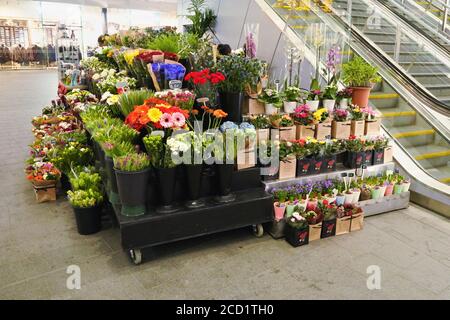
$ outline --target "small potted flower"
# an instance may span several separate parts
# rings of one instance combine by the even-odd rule
[[[270,137],[270,130],[271,124],[270,120],[268,116],[263,114],[258,114],[260,115],[251,115],[249,118],[249,122],[254,126],[256,130],[257,141],[258,145],[261,141],[268,141]]]
[[[308,94],[306,99],[305,104],[308,105],[311,111],[315,111],[318,109],[320,102],[320,100],[322,93],[319,87],[318,89],[311,89]]]
[[[348,111],[344,109],[335,109],[333,115],[332,127],[331,134],[332,138],[341,139],[346,139],[350,136],[351,128],[351,121],[348,119],[349,115]]]
[[[348,106],[352,96],[352,89],[350,88],[345,88],[337,92],[337,102],[340,109],[346,109]]]
[[[292,117],[296,126],[296,139],[306,138],[315,136],[315,122],[314,118],[313,113],[307,104],[297,106],[292,115]]]
[[[265,104],[265,113],[269,115],[275,114],[278,113],[282,105],[282,100],[280,95],[279,92],[273,89],[268,88],[263,90],[262,94],[259,95],[258,98],[259,101]]]
[[[128,216],[133,216],[145,214],[147,197],[148,184],[150,173],[150,160],[146,154],[133,153],[113,158],[116,177],[119,195],[122,205],[121,214]]]
[[[342,141],[335,139],[331,139],[333,140],[327,140],[324,147],[323,152],[323,163],[321,171],[323,173],[331,172],[336,171],[337,155],[343,152],[344,148]]]
[[[384,196],[385,188],[379,185],[375,185],[371,190],[371,198],[374,199],[378,199]]]
[[[345,189],[344,183],[342,181],[338,183],[336,187],[337,189],[336,199],[335,201],[337,206],[344,205],[345,199],[344,189]]]
[[[365,121],[365,127],[364,134],[367,135],[379,135],[380,133],[380,120],[377,113],[370,106],[366,106],[366,107],[361,109],[361,111],[364,115]]]
[[[360,198],[359,196],[359,201],[363,201],[370,200],[372,196],[371,195],[371,187],[365,184],[364,183],[361,187]]]
[[[331,132],[332,126],[331,122],[329,118],[329,113],[325,107],[317,110],[313,113],[313,117],[316,123],[315,126],[315,138],[318,140],[323,140],[331,137]]]
[[[286,208],[286,204],[288,195],[288,191],[284,188],[277,188],[272,190],[271,191],[271,192],[274,197],[275,201],[273,205],[274,205],[274,211],[275,221],[279,221],[283,219],[284,219]]]
[[[27,179],[32,183],[35,191],[36,199],[38,203],[49,201],[56,201],[56,185],[61,176],[61,172],[50,162],[44,162],[38,161],[27,167],[25,171],[27,175]]]
[[[401,184],[402,186],[402,192],[408,192],[411,184],[411,182],[409,178],[404,178]]]
[[[378,69],[372,66],[365,61],[360,57],[356,56],[351,60],[343,65],[343,74],[342,79],[345,84],[349,86],[352,90],[352,103],[359,106],[363,108],[367,107],[369,98],[370,92],[374,84],[381,81],[381,77],[377,75]]]
[[[377,136],[373,138],[372,137],[373,147],[373,151],[372,164],[375,165],[382,164],[384,163],[384,159],[385,149],[388,147],[389,143],[389,139],[383,136]]]
[[[336,102],[338,88],[334,85],[330,85],[326,87],[322,95],[322,103],[323,107],[327,110],[329,114],[332,114],[334,110]]]
[[[270,121],[273,127],[279,130],[279,140],[283,140],[287,141],[294,140],[296,136],[296,132],[293,119],[287,114],[276,114],[269,116],[270,120]]]
[[[315,210],[308,210],[305,214],[304,216],[306,219],[308,223],[309,227],[309,241],[319,240],[321,236],[322,225],[323,217],[323,213],[319,210],[313,211]]]
[[[296,159],[293,148],[293,143],[288,141],[281,141],[279,145],[279,179],[288,179],[296,177]]]
[[[364,141],[354,136],[350,136],[345,142],[345,149],[347,153],[343,163],[345,167],[350,168],[360,168],[364,164],[365,158],[364,145]]]
[[[338,206],[336,209],[336,227],[335,236],[339,235],[346,234],[350,232],[351,222],[352,216],[352,212],[351,210],[347,210],[342,206]]]
[[[310,172],[310,166],[311,162],[309,158],[308,158],[310,150],[311,149],[308,149],[306,145],[307,141],[304,139],[300,139],[292,141],[293,151],[294,154],[296,158],[296,166],[297,164],[296,171],[296,176],[298,177],[306,175]]]
[[[359,202],[360,194],[361,196],[361,189],[357,181],[355,180],[353,180],[350,184],[350,190],[352,191],[353,195],[353,199],[352,203],[355,204]]]
[[[321,210],[323,213],[323,219],[321,231],[321,238],[325,238],[330,237],[335,235],[336,229],[336,207],[334,204],[330,204],[326,201],[323,202],[323,203],[319,205]]]
[[[350,113],[351,125],[351,130],[350,134],[355,136],[357,137],[361,137],[364,135],[365,125],[365,120],[364,122],[365,115],[357,105],[356,105],[351,104],[349,109]]]
[[[97,233],[101,228],[101,206],[103,202],[103,195],[97,188],[90,188],[85,190],[68,191],[68,197],[69,201],[72,206],[75,215],[78,233],[82,235],[87,235]]]
[[[308,222],[304,216],[304,210],[298,208],[291,216],[286,218],[285,237],[286,241],[294,247],[305,245],[309,243],[309,229]]]
[[[350,231],[351,232],[357,231],[362,229],[364,224],[364,212],[362,208],[358,206],[352,206],[351,209],[352,217]]]
[[[289,114],[293,113],[300,99],[302,90],[297,87],[293,86],[285,86],[285,88],[282,94],[283,103],[284,111],[285,112]]]
[[[335,203],[336,199],[335,191],[335,184],[332,179],[327,179],[323,181],[322,182],[322,191],[324,194],[324,201],[326,201],[331,204],[331,203]]]
[[[388,174],[383,178],[385,179],[385,183],[386,187],[385,196],[390,196],[393,194],[395,183],[395,176],[391,173],[392,174]]]

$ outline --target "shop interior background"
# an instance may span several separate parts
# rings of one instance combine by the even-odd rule
[[[82,56],[86,56],[89,51],[97,46],[97,37],[105,32],[104,8],[107,8],[107,32],[111,34],[134,27],[139,28],[177,25],[177,0],[152,1],[148,0],[121,1],[117,0],[100,1],[92,0],[50,1],[12,0],[0,0],[0,70],[23,69],[40,69],[57,67],[58,57],[55,50],[59,50],[65,61],[72,60],[76,63]],[[144,10],[151,7],[153,10]]]

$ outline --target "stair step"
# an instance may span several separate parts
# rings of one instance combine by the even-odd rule
[[[401,117],[408,116],[414,116],[416,115],[416,111],[413,110],[409,111],[382,111],[380,110],[381,113],[383,118]],[[393,108],[391,109],[395,109],[397,108]]]
[[[393,136],[394,137],[398,139],[403,138],[415,137],[420,136],[429,135],[433,135],[435,132],[435,130],[433,129],[417,130],[413,130],[411,131],[410,132],[411,128],[407,128],[410,126],[406,126],[404,127],[399,127],[402,128],[406,128],[408,129],[401,130],[405,132],[402,132],[394,133]]]
[[[397,98],[400,96],[396,93],[374,93],[376,94],[371,94],[369,97],[369,99],[390,99]]]

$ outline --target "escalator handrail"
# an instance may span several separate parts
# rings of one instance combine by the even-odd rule
[[[383,63],[385,68],[392,70],[397,79],[401,79],[401,82],[405,84],[412,89],[413,89],[411,93],[423,103],[435,111],[445,116],[450,117],[450,107],[440,101],[433,96],[419,83],[412,77],[404,72],[402,68],[390,57],[378,48],[372,41],[368,39],[355,27],[343,19],[336,13],[335,8],[331,8],[331,14],[327,13],[326,17],[315,10],[315,14],[317,15],[329,25],[334,25],[338,24],[341,29],[346,29],[350,31],[350,35],[359,42],[363,44],[369,51],[377,56]],[[333,16],[333,23],[328,17]],[[344,31],[343,35],[347,35]]]
[[[420,19],[415,19],[415,21],[418,21],[422,27],[424,27],[429,32],[438,37],[443,41],[450,45],[450,35],[447,36],[442,32],[438,29],[433,28],[426,23],[422,23]],[[414,29],[420,33],[424,37],[425,37],[436,46],[438,46],[441,50],[445,52],[450,56],[450,49],[445,47],[434,38],[426,37],[428,36],[422,29],[416,28]],[[409,23],[406,17],[391,9],[387,2],[391,2],[397,4],[399,3],[394,0],[378,0],[378,3],[394,13],[398,18],[402,20],[406,23]],[[402,13],[414,19],[414,14],[405,9],[406,8],[401,7]]]

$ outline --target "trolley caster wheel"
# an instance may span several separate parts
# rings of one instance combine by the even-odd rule
[[[142,253],[140,249],[130,249],[129,251],[130,257],[133,262],[135,265],[139,265],[142,261]]]
[[[260,237],[262,237],[264,233],[264,229],[262,224],[257,224],[252,226],[253,228],[253,232],[255,236],[259,238]]]

